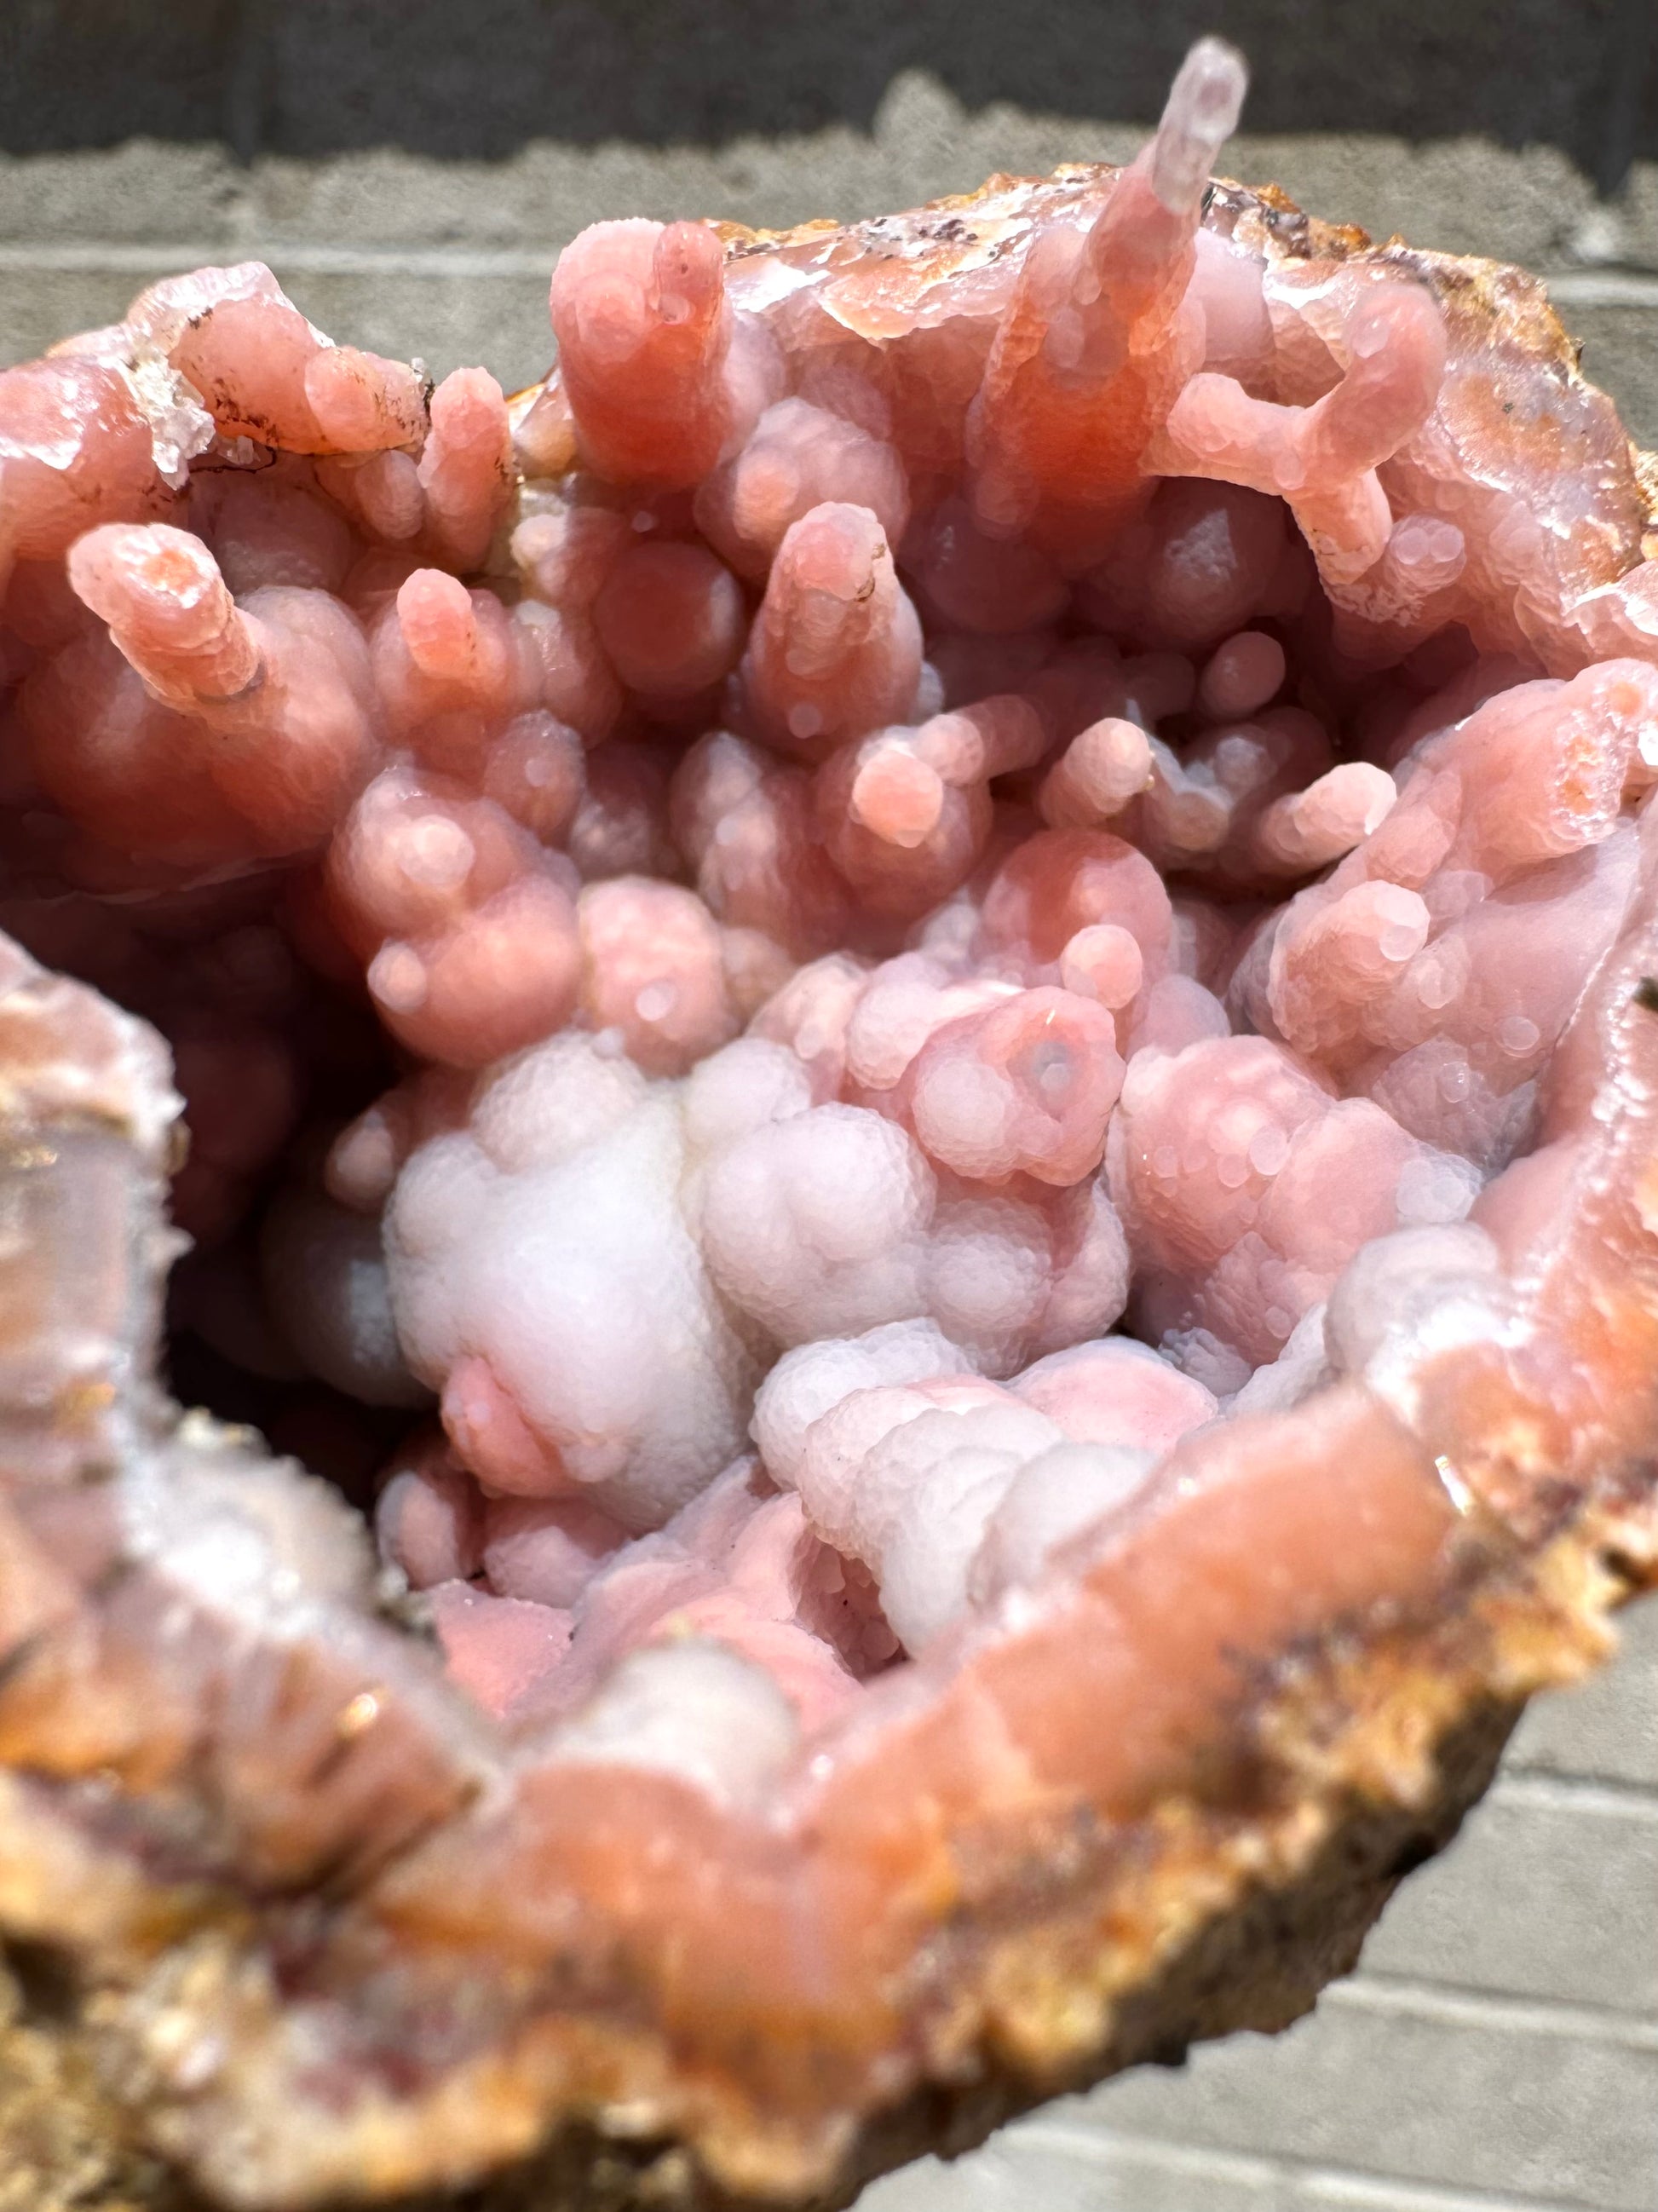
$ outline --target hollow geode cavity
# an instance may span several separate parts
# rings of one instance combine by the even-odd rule
[[[14,2031],[58,2121],[17,2137],[52,2189],[167,2190],[155,2156],[216,2201],[254,2209],[457,2186],[508,2167],[499,2202],[843,2202],[865,2174],[1098,2074],[1305,2009],[1406,1869],[1455,1828],[1527,1697],[1602,1656],[1609,1610],[1658,1574],[1652,1437],[1658,1358],[1658,587],[1652,477],[1527,276],[1337,230],[1207,173],[1242,93],[1236,58],[1205,42],[1145,155],[842,229],[602,224],[567,250],[552,282],[559,368],[511,403],[477,370],[442,383],[321,339],[257,264],[167,281],[108,329],[0,377],[8,949],[1,975],[0,1928],[57,2001]],[[173,1376],[335,1480],[164,1394],[156,1364],[179,1230]],[[377,1455],[379,1564],[355,1504]]]

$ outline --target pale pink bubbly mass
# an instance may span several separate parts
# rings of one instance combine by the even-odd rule
[[[1442,311],[1422,284],[1367,271],[1305,300],[1199,219],[1209,167],[1242,97],[1238,65],[1212,44],[1193,52],[1157,137],[1102,200],[1076,193],[981,278],[973,314],[906,335],[728,258],[701,225],[599,224],[560,259],[552,313],[573,467],[518,483],[509,405],[482,369],[439,385],[319,337],[257,265],[158,286],[115,331],[12,376],[11,747],[21,865],[7,917],[21,938],[101,983],[245,944],[279,981],[277,1019],[239,1042],[240,978],[195,988],[171,1020],[195,1139],[179,1203],[199,1252],[255,1272],[244,1303],[299,1367],[376,1407],[430,1394],[447,1439],[388,1462],[378,1522],[384,1555],[439,1607],[450,1666],[496,1712],[555,1713],[667,1625],[724,1644],[812,1725],[1091,1520],[1152,1494],[1172,1443],[1248,1395],[1287,1407],[1333,1371],[1319,1317],[1366,1246],[1462,1222],[1540,1133],[1540,1079],[1627,909],[1640,866],[1635,802],[1658,771],[1658,678],[1634,587],[1614,654],[1597,658],[1564,596],[1486,610],[1466,586],[1522,523],[1433,474],[1448,356]],[[306,974],[362,994],[408,1064],[395,1088],[331,1135]],[[271,1161],[297,1138],[313,1212],[301,1264],[258,1223]],[[163,473],[135,429],[134,360],[165,377],[188,446]],[[769,1495],[799,1497],[788,1546],[736,1536]],[[44,405],[88,479],[25,457]],[[841,1585],[875,1629],[829,1632],[822,1593]]]
[[[1465,313],[1410,255],[1268,252],[1260,205],[1208,180],[1244,91],[1237,58],[1200,43],[1140,157],[860,231],[728,238],[702,223],[601,222],[564,251],[551,282],[556,372],[513,401],[478,368],[440,382],[323,338],[258,264],[167,280],[109,329],[0,376],[5,927],[30,954],[141,1013],[170,1043],[191,1142],[174,1178],[176,1384],[309,1460],[371,1514],[384,1581],[462,1687],[532,1762],[671,1776],[736,1819],[913,1724],[904,1680],[945,1684],[1121,1553],[1162,1563],[1109,1602],[1121,1698],[1181,1668],[1186,1591],[1202,1583],[1215,1649],[1253,1653],[1287,1630],[1284,1589],[1357,1605],[1445,1536],[1402,1470],[1442,1459],[1462,1401],[1421,1379],[1436,1358],[1513,1394],[1559,1462],[1613,1416],[1527,1315],[1609,1125],[1595,1058],[1654,881],[1658,766],[1658,568],[1641,550],[1631,454],[1606,402]],[[1224,1507],[1283,1577],[1203,1565],[1203,1514]],[[1363,1505],[1363,1560],[1325,1540],[1303,1465]],[[1522,1483],[1492,1475],[1486,1504],[1526,1522]]]

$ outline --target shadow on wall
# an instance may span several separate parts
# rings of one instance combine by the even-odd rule
[[[244,160],[263,150],[307,156],[388,143],[440,158],[501,158],[530,139],[716,145],[740,134],[811,131],[838,120],[865,128],[896,72],[924,66],[970,108],[1005,100],[1036,111],[1150,122],[1182,51],[1203,30],[1218,29],[1242,46],[1258,70],[1251,130],[1381,131],[1417,140],[1477,132],[1509,146],[1549,143],[1610,191],[1635,158],[1658,156],[1658,7],[1642,0],[0,0],[0,146],[15,153],[113,144],[135,135],[228,142]]]

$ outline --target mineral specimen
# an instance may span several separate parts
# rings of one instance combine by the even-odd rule
[[[1142,156],[843,230],[600,223],[566,250],[551,281],[557,368],[513,401],[477,368],[443,381],[324,339],[258,264],[167,280],[106,329],[0,377],[6,964],[0,988],[6,1211],[0,1253],[0,1927],[71,1962],[116,2094],[210,2192],[250,2209],[463,2181],[531,2148],[562,2118],[695,2154],[651,2186],[803,2197],[948,2124],[1218,2027],[1288,2017],[1470,1793],[1523,1696],[1593,1655],[1606,1607],[1652,1572],[1658,1525],[1649,1455],[1657,1371],[1658,561],[1643,556],[1651,482],[1527,278],[1334,231],[1208,174],[1243,93],[1237,58],[1204,41]],[[162,1274],[169,1302],[172,1406],[154,1379]]]

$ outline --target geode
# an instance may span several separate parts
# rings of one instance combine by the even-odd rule
[[[598,224],[553,273],[554,373],[510,401],[481,369],[443,380],[324,339],[257,264],[167,280],[106,329],[0,377],[5,726],[0,1923],[21,1966],[3,2111],[42,2203],[173,2185],[253,2209],[492,2183],[495,2202],[844,2202],[865,2173],[1097,2074],[1304,2010],[1404,1872],[1449,1834],[1527,1697],[1602,1655],[1609,1609],[1658,1574],[1651,1437],[1658,1357],[1658,586],[1653,481],[1527,276],[1330,228],[1208,173],[1242,97],[1236,57],[1204,41],[1144,155],[845,228]]]

